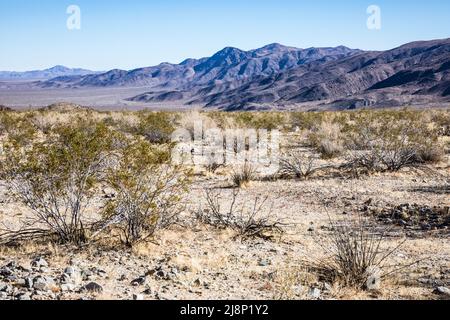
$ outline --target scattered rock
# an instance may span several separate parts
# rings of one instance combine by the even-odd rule
[[[47,262],[44,258],[40,257],[39,257],[35,259],[31,262],[31,267],[35,269],[48,268],[48,266],[49,266]]]
[[[144,276],[140,276],[142,277],[137,278],[132,281],[131,280],[131,285],[133,286],[137,286],[144,285],[146,281],[146,277]]]
[[[309,291],[309,296],[313,299],[320,299],[321,295],[321,290],[320,290],[316,288],[311,288]]]
[[[94,282],[90,282],[90,283],[84,286],[79,290],[81,291],[85,291],[95,293],[99,293],[103,292],[103,287],[100,285]]]
[[[81,283],[82,279],[83,279],[82,276],[81,272],[75,267],[74,266],[70,266],[66,268],[65,269],[63,274],[61,277],[61,283],[65,284],[70,283],[77,284]]]
[[[75,291],[76,286],[74,284],[70,283],[65,283],[60,286],[62,292],[71,292]]]
[[[16,297],[18,300],[27,301],[31,300],[31,294],[28,292],[24,292],[26,293],[22,293],[16,296]]]
[[[133,300],[140,301],[144,300],[144,296],[141,294],[133,294]]]
[[[437,287],[435,291],[434,292],[435,294],[444,295],[448,297],[450,297],[450,289],[446,287],[440,286],[442,287]]]
[[[51,278],[42,276],[38,276],[33,279],[33,288],[39,291],[48,291],[52,290],[55,286],[55,282]]]
[[[263,258],[258,260],[258,265],[262,267],[264,267],[268,266],[272,264],[270,260],[268,259]]]
[[[13,272],[9,267],[5,266],[1,268],[0,269],[0,276],[7,277],[13,275]]]

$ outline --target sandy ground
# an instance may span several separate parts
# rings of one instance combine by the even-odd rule
[[[57,280],[68,266],[72,265],[87,274],[72,292],[63,292],[57,287],[52,294],[33,294],[33,299],[73,299],[83,298],[110,299],[159,299],[313,299],[318,297],[310,290],[319,289],[321,299],[343,298],[348,299],[442,299],[441,295],[433,294],[436,286],[450,286],[450,239],[448,231],[423,232],[412,235],[399,228],[385,242],[384,247],[394,247],[406,237],[406,242],[390,259],[389,264],[398,267],[421,261],[384,280],[378,292],[365,292],[326,286],[313,280],[303,281],[294,276],[302,266],[302,260],[321,257],[324,249],[318,244],[326,240],[328,234],[329,216],[333,219],[351,219],[357,216],[358,209],[369,199],[380,205],[410,203],[433,206],[450,206],[448,170],[440,168],[441,177],[407,172],[395,174],[383,174],[357,179],[328,178],[305,181],[286,180],[253,182],[241,192],[242,199],[249,201],[255,197],[268,197],[267,206],[274,216],[290,224],[286,229],[286,233],[273,241],[235,239],[232,230],[215,230],[211,227],[186,221],[189,226],[177,226],[159,233],[154,243],[140,245],[132,250],[93,246],[75,250],[58,246],[38,246],[31,244],[19,249],[2,249],[0,256],[0,267],[14,261],[28,271],[19,271],[20,277],[43,274]],[[227,177],[219,175],[197,175],[188,197],[189,203],[186,215],[191,216],[204,202],[203,187],[226,187]],[[1,202],[0,215],[5,221],[25,210],[13,201],[8,200],[7,191],[2,186],[0,196]],[[77,293],[80,287],[91,281],[98,283],[103,289],[102,293],[89,294],[85,292]],[[42,271],[31,268],[30,262],[41,255],[50,265]],[[21,297],[20,285],[11,296]],[[430,187],[442,186],[438,191],[429,192]],[[224,188],[224,202],[231,192]],[[100,197],[95,205],[101,207]],[[144,280],[132,282],[140,277]]]

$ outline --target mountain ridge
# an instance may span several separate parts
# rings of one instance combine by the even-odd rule
[[[50,79],[61,76],[80,76],[97,73],[98,72],[80,68],[70,68],[60,65],[56,65],[50,68],[41,70],[36,70],[20,72],[14,71],[0,71],[0,80],[27,80]]]

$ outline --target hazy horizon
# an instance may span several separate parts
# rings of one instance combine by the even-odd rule
[[[228,46],[246,50],[258,48],[271,43],[276,43],[301,48],[346,46],[353,49],[372,50],[387,50],[412,41],[448,38],[450,34],[450,21],[447,17],[450,7],[450,3],[434,0],[428,2],[399,0],[394,2],[385,0],[373,1],[358,0],[343,4],[328,0],[313,1],[233,0],[225,2],[198,0],[186,2],[174,0],[135,1],[128,3],[100,0],[95,1],[79,0],[66,1],[44,0],[39,2],[21,0],[17,1],[1,1],[0,6],[0,31],[3,46],[0,52],[0,71],[25,71],[46,69],[56,65],[100,71],[115,69],[131,70],[136,68],[157,65],[163,62],[179,63],[185,59],[207,57]],[[371,5],[377,5],[381,10],[381,30],[368,30],[366,23],[369,16],[366,9]],[[77,5],[81,11],[81,30],[71,30],[67,29],[67,20],[71,15],[66,12],[69,5]]]

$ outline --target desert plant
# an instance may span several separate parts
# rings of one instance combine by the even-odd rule
[[[110,227],[119,230],[121,241],[128,246],[144,241],[152,237],[157,230],[165,228],[174,223],[179,214],[184,208],[181,202],[188,186],[190,174],[179,166],[172,166],[169,162],[169,151],[156,148],[146,141],[137,140],[129,143],[124,149],[117,166],[110,169],[107,178],[108,183],[116,192],[116,197],[108,202],[103,212],[104,221],[102,229]]]
[[[315,165],[316,159],[314,156],[305,156],[302,152],[298,151],[292,151],[280,159],[280,166],[279,173],[283,176],[293,177],[300,179],[307,179],[319,168]]]
[[[256,174],[256,170],[254,166],[248,162],[243,163],[245,164],[240,165],[236,165],[233,169],[231,176],[232,181],[234,185],[235,186],[241,188],[239,187],[244,187],[250,182],[256,180],[257,176]]]
[[[278,219],[274,219],[270,209],[264,214],[267,198],[256,197],[250,202],[239,199],[240,189],[231,189],[231,197],[225,209],[221,206],[221,201],[224,197],[223,190],[205,189],[206,210],[198,209],[196,219],[203,223],[211,225],[217,228],[224,229],[229,228],[235,231],[239,237],[246,238],[256,238],[269,239],[273,238],[274,234],[280,234],[284,232],[283,228],[284,224]]]
[[[44,233],[56,237],[59,242],[81,244],[88,240],[87,230],[84,219],[84,213],[93,195],[91,191],[99,179],[111,155],[114,136],[104,125],[85,122],[73,126],[56,128],[53,136],[48,141],[40,142],[34,142],[28,149],[21,148],[14,144],[6,144],[5,149],[5,164],[3,168],[4,174],[15,195],[28,207],[32,210],[33,215],[19,232],[6,233],[16,239],[32,236],[31,227],[34,232]]]
[[[331,232],[327,243],[325,240],[317,240],[324,251],[325,257],[312,262],[305,262],[318,276],[320,280],[330,283],[337,283],[343,286],[365,290],[378,289],[380,284],[381,279],[400,270],[402,268],[392,269],[386,264],[387,259],[393,255],[400,248],[404,241],[402,241],[393,248],[387,250],[383,247],[385,238],[389,230],[386,229],[380,232],[377,228],[371,225],[367,220],[361,216],[355,221],[346,221],[334,222],[330,220],[330,228]]]
[[[168,143],[171,141],[171,136],[175,129],[173,119],[171,119],[170,114],[165,112],[157,112],[153,113],[143,113],[139,122],[137,132],[141,135],[145,137],[149,142],[157,144]]]
[[[327,159],[331,159],[339,155],[344,151],[343,140],[341,130],[341,126],[335,123],[330,122],[322,122],[318,128],[313,128],[308,137],[311,145],[320,153],[322,158]]]

